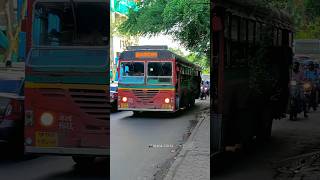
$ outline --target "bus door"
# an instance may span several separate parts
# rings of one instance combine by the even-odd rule
[[[212,42],[212,56],[213,74],[212,72],[213,77],[211,76],[213,80],[213,103],[213,110],[211,113],[211,129],[213,129],[213,134],[211,145],[213,154],[220,152],[222,147],[222,116],[223,82],[223,74],[224,64],[223,66],[224,59],[223,54],[224,56],[224,43],[223,22],[221,16],[214,14],[212,20],[213,31]]]

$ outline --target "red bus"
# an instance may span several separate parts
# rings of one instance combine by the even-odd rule
[[[119,60],[118,104],[118,110],[127,110],[134,111],[134,113],[145,111],[159,111],[174,112],[180,109],[189,107],[195,105],[195,100],[200,96],[201,72],[200,68],[178,55],[169,51],[166,46],[131,46],[125,51],[121,53]]]
[[[108,16],[109,8],[107,1],[103,0],[38,0],[29,2],[28,16],[26,20],[29,24],[27,33],[31,41],[29,53],[26,64],[25,97],[25,149],[27,153],[71,155],[77,163],[92,162],[96,156],[108,156],[110,147],[109,138],[109,119],[110,113],[109,90],[109,58],[108,54],[109,26],[109,20]]]

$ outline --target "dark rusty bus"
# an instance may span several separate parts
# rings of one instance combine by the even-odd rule
[[[273,119],[281,119],[286,111],[288,95],[289,70],[292,62],[292,22],[290,18],[286,13],[259,5],[256,1],[248,0],[218,0],[212,3],[211,26],[211,45],[212,89],[213,105],[211,117],[211,129],[212,133],[211,142],[211,153],[213,157],[221,152],[230,151],[234,151],[244,146],[254,138],[262,139],[266,139],[271,136],[272,123]],[[262,69],[266,70],[267,74],[261,74],[274,78],[272,81],[264,80],[260,82],[253,79],[259,75],[254,67],[260,67],[260,63],[264,65]],[[263,89],[260,93],[256,93],[258,89]],[[253,85],[259,84],[258,88]]]

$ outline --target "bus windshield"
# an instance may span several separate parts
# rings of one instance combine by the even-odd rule
[[[171,84],[172,82],[172,62],[149,62],[148,65],[148,72],[147,83],[150,84]]]
[[[144,70],[145,63],[143,62],[122,62],[120,65],[120,79],[121,83],[126,84],[144,84],[145,75]]]
[[[90,2],[73,2],[67,1],[65,2],[38,2],[35,7],[33,25],[33,44],[36,46],[106,46],[108,43],[108,12],[108,8],[106,4],[102,2],[88,3]]]

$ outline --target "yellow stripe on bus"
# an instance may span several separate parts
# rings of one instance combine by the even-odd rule
[[[99,90],[101,89],[106,90],[107,85],[100,85],[82,84],[70,84],[52,83],[38,83],[26,82],[25,84],[25,88],[52,88],[69,89],[87,89],[94,90],[98,89]]]
[[[117,88],[120,90],[176,90],[173,88]]]

